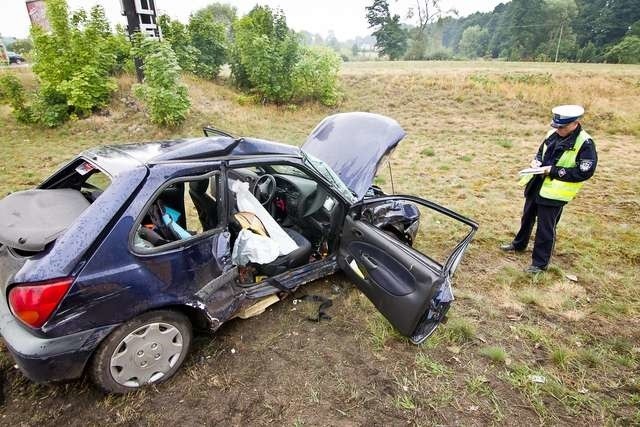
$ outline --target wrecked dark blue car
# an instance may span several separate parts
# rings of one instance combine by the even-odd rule
[[[346,113],[328,117],[317,126],[302,148],[251,138],[237,138],[206,127],[204,138],[102,147],[86,151],[34,189],[14,193],[0,201],[0,331],[10,353],[26,376],[39,382],[78,378],[85,372],[106,392],[122,393],[170,378],[182,364],[189,350],[194,326],[215,330],[234,317],[252,317],[307,283],[342,270],[400,332],[417,344],[427,338],[444,318],[452,299],[451,278],[478,226],[474,222],[432,202],[412,196],[386,195],[372,184],[376,172],[406,134],[393,119],[366,113]],[[441,257],[421,253],[432,247]],[[457,236],[452,230],[457,226],[465,230]],[[447,246],[446,238],[456,235],[455,241]]]

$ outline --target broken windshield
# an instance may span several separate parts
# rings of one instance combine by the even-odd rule
[[[301,150],[304,159],[304,163],[315,171],[328,182],[332,188],[338,191],[345,199],[351,203],[355,203],[357,199],[356,195],[346,185],[334,171],[324,162]]]

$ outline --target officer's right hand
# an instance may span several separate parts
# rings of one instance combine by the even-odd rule
[[[541,166],[542,163],[538,160],[535,157],[531,162],[530,166],[533,168],[535,168]]]

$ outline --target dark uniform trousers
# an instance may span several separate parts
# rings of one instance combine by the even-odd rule
[[[546,268],[549,264],[555,241],[556,235],[556,226],[560,219],[563,210],[563,206],[552,206],[537,203],[535,196],[526,198],[523,211],[520,228],[512,243],[516,250],[524,250],[529,242],[533,228],[537,218],[537,224],[534,248],[532,258],[532,265],[541,268]]]

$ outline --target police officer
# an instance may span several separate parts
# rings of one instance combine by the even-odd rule
[[[525,186],[525,200],[520,229],[512,242],[501,246],[504,251],[521,252],[525,250],[530,238],[534,224],[537,217],[537,226],[531,266],[524,270],[530,274],[538,274],[547,269],[556,238],[556,226],[560,218],[564,205],[575,197],[585,181],[594,174],[597,163],[597,154],[595,145],[589,134],[581,126],[579,119],[584,115],[584,108],[576,105],[564,105],[553,108],[552,128],[547,134],[531,164],[533,168],[542,167],[542,174],[527,174],[520,180],[520,184]]]

